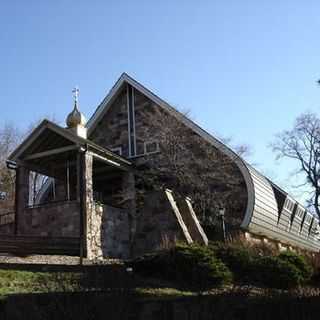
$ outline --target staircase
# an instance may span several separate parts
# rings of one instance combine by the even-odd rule
[[[20,255],[43,254],[56,255],[60,255],[79,256],[80,252],[80,238],[62,237],[46,237],[18,235],[0,235],[0,253],[7,253]]]

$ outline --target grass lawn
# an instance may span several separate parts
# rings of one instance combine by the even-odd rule
[[[50,292],[59,291],[70,291],[74,290],[75,284],[73,280],[77,278],[77,274],[63,273],[37,272],[28,271],[6,270],[0,270],[0,296],[4,296],[9,294],[30,293]]]

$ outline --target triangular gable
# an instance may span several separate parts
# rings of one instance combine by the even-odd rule
[[[49,130],[58,135],[65,140],[69,140],[68,146],[64,146],[60,149],[71,150],[73,144],[73,149],[83,147],[84,149],[88,149],[96,154],[96,156],[99,156],[105,159],[108,158],[110,163],[110,159],[114,159],[115,161],[120,162],[122,167],[128,168],[131,166],[131,162],[115,153],[110,150],[104,148],[86,139],[82,138],[55,124],[46,119],[45,118],[26,138],[11,154],[7,160],[16,162],[26,152],[28,152],[29,147],[39,139],[41,139],[41,135],[47,130]],[[50,148],[46,150],[52,150]],[[66,145],[66,143],[63,144]]]
[[[159,97],[127,74],[123,73],[112,88],[104,99],[97,108],[92,116],[87,123],[88,132],[89,136],[99,121],[108,110],[111,107],[112,103],[120,92],[124,85],[128,84],[144,95],[156,104],[175,117],[203,138],[208,142],[216,147],[221,150],[222,149],[234,158],[239,159],[239,156],[228,147],[210,134],[184,115],[171,106],[171,105]]]
[[[45,118],[24,140],[10,155],[8,159],[11,161],[15,161],[21,157],[28,148],[40,138],[41,134],[43,134],[45,130],[49,130],[57,134],[74,144],[78,145],[82,145],[83,143],[82,139],[69,132],[55,124],[46,119]]]

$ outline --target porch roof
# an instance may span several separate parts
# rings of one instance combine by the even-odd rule
[[[87,139],[85,139],[76,135],[64,128],[46,119],[37,126],[15,150],[11,154],[8,159],[9,161],[14,162],[18,165],[25,163],[36,163],[45,160],[49,160],[60,159],[71,153],[78,151],[89,152],[95,157],[113,166],[126,170],[130,170],[134,167],[131,162],[107,149],[100,146]]]

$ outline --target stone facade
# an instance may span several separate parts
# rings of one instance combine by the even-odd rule
[[[102,232],[102,246],[103,256],[113,258],[123,258],[125,259],[130,257],[130,241],[131,236],[128,210],[120,208],[117,208],[105,205],[97,206],[97,210],[99,210],[102,216],[102,222],[101,226]]]
[[[101,146],[105,148],[116,148],[121,147],[122,151],[122,154],[125,158],[129,156],[128,133],[128,124],[127,101],[127,95],[126,90],[123,90],[115,100],[113,104],[109,110],[97,125],[93,132],[90,134],[89,139]]]
[[[62,237],[79,237],[80,222],[79,213],[79,204],[76,200],[71,202],[67,202],[49,203],[38,207],[26,208],[25,211],[25,215],[24,235],[33,235],[55,237],[53,236]]]
[[[29,207],[29,170],[23,167],[17,167],[17,192],[16,196],[18,197],[15,222],[16,224],[16,231],[18,235],[28,235],[56,237],[79,237],[80,225],[79,210],[80,206],[78,201],[67,201],[51,202],[37,206]]]
[[[135,128],[136,142],[137,156],[145,154],[145,142],[152,142],[154,139],[153,134],[148,124],[148,120],[153,109],[158,107],[141,93],[136,90],[134,95],[135,99]]]
[[[162,109],[138,90],[134,90],[134,109],[136,154],[129,159],[140,169],[150,162],[156,162],[160,170],[167,165],[166,161],[160,152],[154,152],[146,153],[146,143],[155,141],[157,134],[155,134],[154,129],[150,124],[150,118],[156,113],[163,113]],[[89,135],[89,139],[102,146],[111,149],[121,147],[123,156],[127,157],[129,140],[128,133],[128,112],[126,87],[123,90],[110,106],[107,111],[94,129]],[[235,185],[231,192],[225,212],[226,222],[230,231],[239,227],[239,223],[242,221],[247,201],[247,190],[242,175],[235,164],[232,167],[234,177],[239,181],[237,189]],[[217,153],[221,154],[221,162],[228,162],[227,157],[208,143],[208,148],[214,149]],[[217,186],[212,186],[215,193],[224,192],[223,186]],[[195,134],[189,127],[186,132],[191,137]],[[145,191],[136,186],[136,190],[140,196]],[[201,161],[201,154],[199,154],[199,161]]]
[[[86,230],[82,230],[85,234],[86,242],[86,247],[87,257],[90,259],[97,259],[103,257],[102,248],[102,236],[101,232],[102,220],[102,215],[98,207],[97,209],[93,198],[93,183],[92,179],[93,173],[93,159],[92,155],[86,153],[82,156],[84,157],[83,166],[84,185],[83,196],[85,197],[84,206],[86,221]]]
[[[137,222],[137,227],[134,245],[134,254],[135,256],[155,250],[172,246],[178,241],[185,241],[191,244],[193,241],[183,220],[177,207],[175,202],[170,194],[163,191],[158,191],[146,194],[145,199],[145,203],[139,215]]]

